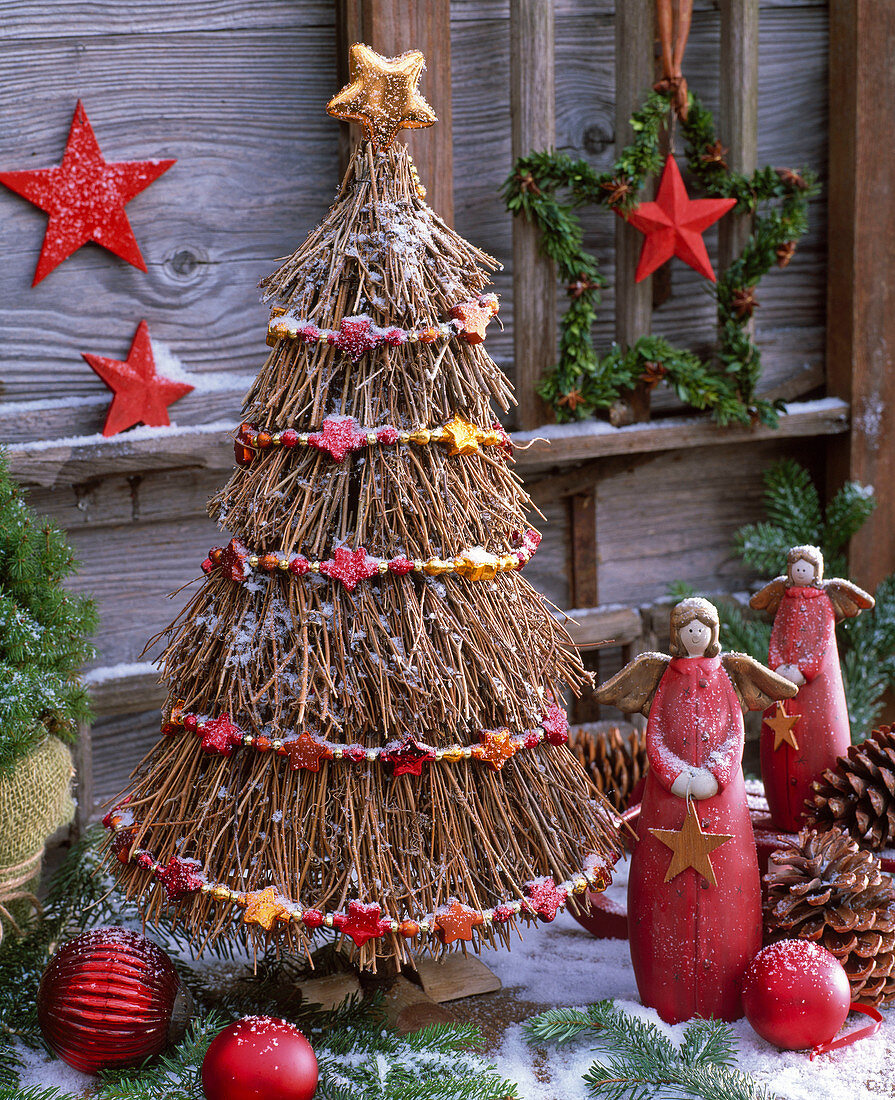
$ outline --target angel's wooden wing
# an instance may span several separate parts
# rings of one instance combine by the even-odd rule
[[[658,684],[671,658],[665,654],[650,652],[639,655],[608,681],[596,690],[595,695],[598,702],[617,707],[626,713],[640,712],[647,716]]]
[[[744,654],[735,652],[722,655],[722,663],[732,683],[743,708],[750,710],[763,710],[769,707],[774,701],[794,697],[798,691],[798,687],[791,681],[777,674],[759,662]]]
[[[750,598],[750,606],[756,610],[766,610],[775,615],[783,596],[786,585],[786,576],[781,574]]]
[[[864,610],[872,609],[875,604],[874,598],[868,593],[856,585],[847,580],[839,578],[832,578],[824,582],[823,587],[833,607],[837,620],[854,617]]]

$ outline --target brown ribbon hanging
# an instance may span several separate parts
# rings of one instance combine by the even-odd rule
[[[660,40],[663,76],[654,86],[654,90],[671,94],[673,107],[680,120],[687,119],[687,84],[682,72],[682,64],[692,18],[692,0],[656,0],[657,23]]]

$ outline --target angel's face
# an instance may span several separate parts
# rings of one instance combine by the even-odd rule
[[[814,565],[805,559],[798,559],[790,565],[790,577],[793,584],[799,586],[807,586],[813,583],[815,576],[815,572]]]
[[[697,619],[693,619],[680,629],[680,639],[689,657],[702,657],[711,641],[712,632],[709,626]]]

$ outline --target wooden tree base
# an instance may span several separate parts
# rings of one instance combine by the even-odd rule
[[[417,965],[417,972],[425,994],[438,1004],[466,997],[498,991],[503,987],[500,980],[477,956],[454,953],[441,960],[421,959]]]
[[[408,1034],[436,1024],[456,1023],[456,1018],[453,1013],[430,998],[421,987],[415,984],[403,975],[399,975],[384,995],[383,1003],[387,1020],[402,1034]]]

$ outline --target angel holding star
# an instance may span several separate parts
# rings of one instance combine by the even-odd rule
[[[836,765],[837,757],[845,754],[852,742],[835,632],[836,622],[874,607],[874,598],[857,586],[841,578],[823,581],[824,563],[820,549],[807,545],[790,548],[787,557],[787,573],[774,579],[750,599],[751,607],[774,614],[768,662],[772,668],[795,684],[799,692],[786,708],[771,708],[764,716],[760,748],[762,776],[774,826],[791,832],[802,828],[806,801],[811,799],[813,780]]]
[[[757,710],[796,694],[796,685],[744,654],[720,654],[718,611],[709,601],[695,597],[678,603],[671,612],[670,654],[643,653],[597,690],[597,700],[630,713],[639,711],[648,717],[646,738],[649,763],[628,887],[629,941],[637,985],[643,1004],[655,1008],[666,1022],[675,1023],[698,1016],[732,1020],[741,1017],[740,990],[744,972],[761,945],[761,893],[757,859],[742,770],[744,742],[743,709]]]

